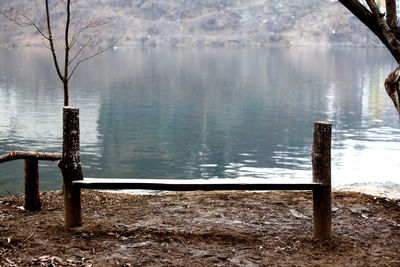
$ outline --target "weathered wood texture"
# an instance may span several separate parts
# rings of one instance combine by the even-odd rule
[[[332,222],[331,199],[331,140],[332,124],[321,122],[316,122],[314,125],[314,136],[312,152],[312,162],[313,182],[321,183],[322,187],[313,191],[313,213],[314,237],[317,239],[330,239],[332,236]]]
[[[79,180],[83,179],[80,157],[80,140],[79,117],[79,109],[71,107],[63,107],[63,147],[62,158],[59,163],[59,167],[61,170],[63,177],[64,207],[64,215],[66,227],[73,227],[81,224],[81,213],[80,192],[79,188],[72,187],[72,182],[75,180]]]
[[[45,152],[25,151],[14,151],[0,156],[0,163],[1,163],[13,160],[24,159],[49,160],[52,161],[60,160],[62,156],[61,153],[51,153]]]
[[[41,205],[39,191],[39,180],[38,163],[38,159],[25,159],[24,164],[24,174],[25,196],[25,204],[24,206],[26,210],[31,211],[38,211],[41,209]]]
[[[194,180],[184,179],[126,179],[104,178],[85,178],[82,180],[74,181],[72,186],[76,187],[90,189],[110,189],[114,190],[123,189],[161,190],[170,191],[195,191],[200,190],[204,191],[225,190],[305,190],[311,190],[320,189],[322,185],[321,183],[264,183],[260,182],[248,183],[229,183],[222,181],[207,181],[203,179]]]

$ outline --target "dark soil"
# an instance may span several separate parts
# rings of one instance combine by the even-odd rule
[[[259,193],[237,192],[209,192],[170,193],[154,195],[134,195],[84,191],[82,196],[84,225],[71,229],[65,229],[63,225],[63,205],[61,192],[43,192],[41,196],[42,202],[42,212],[28,212],[23,209],[23,196],[19,195],[0,199],[0,266],[24,266],[31,265],[56,266],[252,266],[400,266],[400,202],[349,192],[334,192],[333,223],[334,238],[330,241],[317,241],[312,239],[312,194],[305,192],[269,192]]]

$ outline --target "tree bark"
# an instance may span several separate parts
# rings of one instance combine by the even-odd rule
[[[397,28],[397,15],[396,4],[396,0],[386,0],[386,15],[388,24],[391,29],[393,29]]]
[[[73,227],[81,225],[81,212],[80,193],[80,189],[74,188],[72,186],[72,181],[83,179],[80,157],[80,141],[79,118],[79,109],[71,107],[64,107],[63,112],[63,149],[62,158],[59,164],[63,177],[64,207],[65,227]]]
[[[399,117],[399,121],[400,119],[400,66],[398,66],[394,71],[390,73],[385,81],[385,88],[389,96],[393,102],[395,107],[397,110]]]

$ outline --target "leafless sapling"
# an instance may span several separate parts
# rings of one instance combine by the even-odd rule
[[[63,85],[64,101],[64,106],[69,106],[69,90],[68,85],[71,78],[79,65],[83,62],[95,57],[110,48],[116,45],[119,40],[115,40],[104,46],[102,46],[96,35],[95,29],[99,29],[110,21],[110,18],[95,19],[88,22],[81,23],[76,17],[76,7],[74,12],[71,11],[71,0],[63,1],[65,5],[65,25],[62,31],[64,35],[57,31],[55,35],[52,23],[52,13],[50,9],[48,0],[44,0],[45,16],[44,22],[41,22],[40,19],[35,19],[25,11],[17,8],[10,8],[7,10],[0,10],[0,13],[13,23],[21,27],[33,27],[44,39],[44,44],[51,52],[52,57],[56,72]],[[59,54],[60,49],[57,49],[56,44],[60,45],[63,42],[63,48]],[[60,64],[59,58],[63,59],[63,65]],[[55,38],[56,35],[63,37]]]

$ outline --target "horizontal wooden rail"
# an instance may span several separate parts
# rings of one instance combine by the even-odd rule
[[[61,153],[38,152],[34,151],[14,151],[0,156],[0,163],[2,163],[14,160],[24,159],[24,174],[25,196],[25,209],[31,211],[40,211],[41,207],[39,191],[39,182],[38,161],[41,160],[55,161],[61,159],[62,155]]]
[[[53,161],[60,160],[63,154],[59,153],[40,152],[30,151],[14,151],[0,156],[0,163],[11,161],[11,160],[26,159],[46,160]]]
[[[312,166],[313,180],[309,183],[264,183],[254,180],[248,183],[230,183],[226,180],[222,179],[220,181],[179,179],[175,180],[153,179],[124,179],[84,178],[80,170],[80,165],[79,158],[73,155],[79,155],[79,110],[65,106],[64,111],[64,136],[63,155],[73,164],[66,165],[63,175],[65,225],[68,227],[74,227],[82,224],[81,200],[81,189],[111,189],[109,190],[128,189],[160,190],[169,191],[189,191],[202,190],[206,191],[221,190],[238,190],[257,191],[280,190],[312,190],[313,194],[313,234],[316,239],[332,239],[331,187],[331,136],[332,124],[324,122],[315,122],[314,127],[314,135],[312,153]],[[74,144],[69,146],[65,144]]]
[[[273,183],[257,182],[247,183],[237,182],[239,183],[231,182],[228,183],[222,179],[219,181],[209,181],[202,179],[191,180],[187,179],[126,179],[104,178],[85,178],[82,180],[74,180],[72,183],[75,188],[98,189],[107,189],[111,190],[128,189],[156,190],[171,191],[196,191],[200,190],[204,191],[225,190],[246,190],[250,191],[261,190],[259,191],[268,190],[316,190],[322,188],[322,183],[311,182],[309,183]]]

